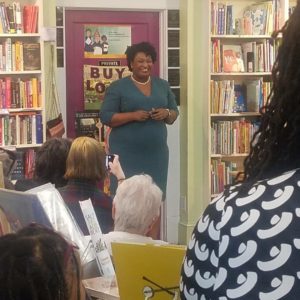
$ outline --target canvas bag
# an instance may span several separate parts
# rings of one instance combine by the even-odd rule
[[[65,132],[65,127],[63,121],[59,102],[59,98],[57,88],[54,70],[54,63],[53,65],[54,57],[54,45],[51,45],[51,49],[50,70],[50,86],[48,96],[46,100],[46,117],[47,121],[46,126],[47,138],[62,137]]]

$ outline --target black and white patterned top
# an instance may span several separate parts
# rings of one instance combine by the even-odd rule
[[[227,196],[221,194],[211,202],[196,225],[192,234],[182,268],[180,285],[181,299],[200,300],[220,300],[233,299],[254,300],[258,299],[265,300],[287,299],[292,300],[300,299],[300,170],[296,169],[275,178],[261,181],[244,191],[240,191],[240,186],[233,186]]]

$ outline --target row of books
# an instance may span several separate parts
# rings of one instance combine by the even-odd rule
[[[25,113],[13,113],[8,115],[4,115],[0,116],[0,145],[5,146],[25,144],[43,144],[43,130],[42,115],[37,113],[31,112]]]
[[[41,70],[41,64],[40,43],[24,43],[21,41],[14,41],[13,43],[11,38],[6,38],[0,45],[0,71],[10,72],[11,71],[24,71]]]
[[[1,95],[0,104],[0,109],[21,108],[39,108],[42,106],[41,87],[41,82],[39,78],[33,77],[28,79],[14,78],[10,77],[0,78],[0,97]]]
[[[216,39],[211,42],[212,55],[211,58],[211,72],[217,73],[222,72],[271,72],[274,64],[279,44],[279,42],[272,39],[267,39],[260,41],[247,42],[240,44],[222,44],[219,39]]]
[[[29,149],[23,150],[24,149],[15,151],[16,157],[16,166],[11,175],[11,179],[13,180],[17,180],[25,178],[32,178],[33,176],[34,168],[36,153],[34,149]]]
[[[0,2],[0,33],[16,34],[27,33],[37,33],[38,27],[38,21],[39,7],[35,5],[24,5],[22,9],[20,2],[14,2],[6,6],[4,2]]]
[[[211,162],[211,194],[216,194],[221,193],[226,185],[233,184],[237,173],[237,163],[235,162],[229,161],[225,161],[218,159],[212,159]]]
[[[258,129],[260,123],[256,120],[247,120],[243,118],[237,120],[229,121],[223,120],[215,121],[211,122],[211,153],[214,154],[228,155],[239,154],[245,154],[249,153],[250,147],[250,143],[255,133]]]
[[[262,77],[257,79],[249,80],[245,80],[242,84],[236,83],[235,80],[211,80],[210,83],[210,110],[212,114],[240,113],[245,112],[259,112],[261,107],[266,105],[268,97],[271,91],[272,86],[272,82],[264,82]]]
[[[235,5],[234,5],[216,1],[211,2],[211,34],[218,35],[271,35],[274,30],[278,30],[280,27],[282,17],[283,17],[280,5],[280,0],[274,0],[270,1],[266,1],[261,3],[256,3],[249,5],[244,9],[239,16],[236,12],[241,10]]]

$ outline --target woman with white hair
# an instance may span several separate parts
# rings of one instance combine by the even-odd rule
[[[142,175],[135,175],[127,179],[124,179],[117,189],[116,194],[113,200],[113,206],[112,213],[114,221],[114,231],[104,235],[104,240],[111,255],[111,242],[153,243],[166,244],[166,242],[159,240],[153,240],[149,235],[153,226],[159,217],[162,198],[162,192],[149,175],[144,174]]]

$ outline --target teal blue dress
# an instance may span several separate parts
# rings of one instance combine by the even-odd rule
[[[142,122],[130,122],[121,126],[112,128],[109,138],[109,150],[111,154],[118,154],[120,157],[120,162],[126,177],[144,173],[150,175],[154,181],[161,189],[165,196],[166,191],[169,156],[169,152],[167,142],[167,130],[165,121],[149,120]],[[102,123],[109,125],[113,115],[116,113],[131,112],[139,110],[143,110],[150,111],[154,108],[168,108],[179,113],[175,100],[175,96],[171,90],[167,81],[156,77],[151,77],[151,96],[146,96],[135,86],[130,77],[126,77],[112,83],[107,90],[105,96],[100,112],[100,118]],[[117,184],[112,175],[111,182],[111,190],[114,195]]]

